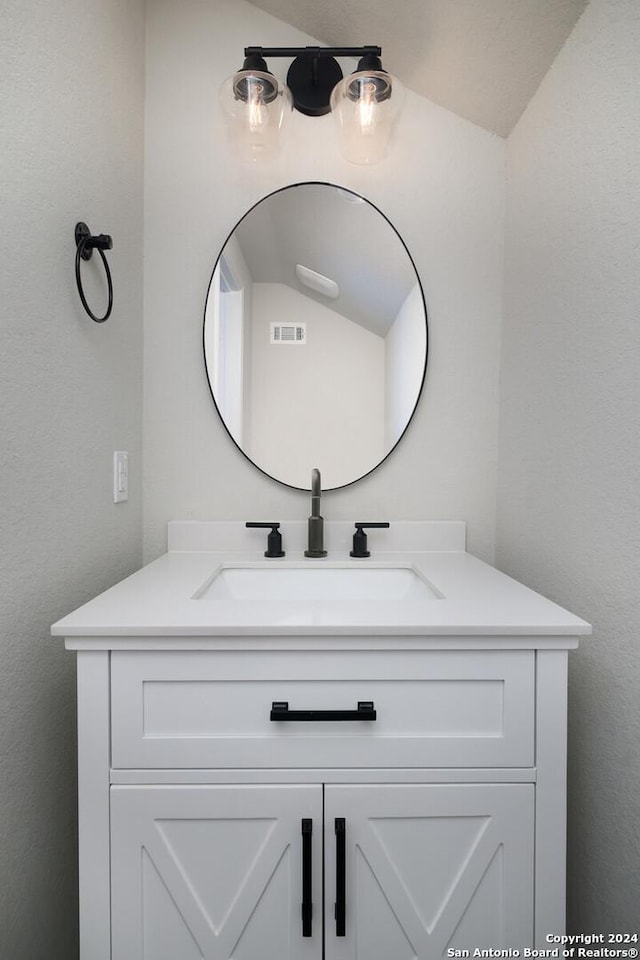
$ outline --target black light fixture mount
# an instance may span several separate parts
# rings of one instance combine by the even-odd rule
[[[245,59],[241,71],[235,75],[233,87],[234,97],[245,103],[251,99],[253,91],[251,87],[252,83],[259,82],[261,99],[267,105],[276,99],[278,92],[278,86],[277,81],[268,69],[266,62],[260,53],[249,52],[260,48],[246,48],[245,53]]]
[[[261,58],[263,66],[256,68],[266,72],[266,57],[293,58],[287,76],[287,86],[291,92],[294,108],[309,116],[321,116],[331,112],[330,97],[334,88],[343,78],[343,71],[335,58],[340,57],[359,57],[358,70],[372,70],[382,71],[381,58],[381,47],[372,45],[357,47],[321,47],[317,46],[297,47],[261,47],[253,46],[245,48],[245,65],[242,69],[249,69],[247,59]]]

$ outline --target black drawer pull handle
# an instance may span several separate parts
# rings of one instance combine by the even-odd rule
[[[302,842],[302,903],[301,907],[302,915],[302,936],[306,938],[312,937],[312,915],[313,911],[312,898],[312,834],[313,820],[304,818],[301,822]]]
[[[336,818],[334,823],[336,838],[336,892],[335,911],[336,937],[346,937],[346,825],[345,818]]]
[[[358,701],[357,710],[318,710],[314,709],[306,710],[290,710],[288,701],[273,701],[270,714],[270,721],[376,721],[377,715],[373,701]]]

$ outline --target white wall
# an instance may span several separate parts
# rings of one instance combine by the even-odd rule
[[[594,632],[570,658],[569,881],[569,929],[573,931],[636,931],[639,914],[640,678],[640,479],[640,282],[638,236],[640,220],[640,114],[637,103],[640,86],[640,8],[636,0],[592,0],[508,142],[508,205],[497,541],[499,566],[594,623]]]
[[[207,295],[205,310],[203,343],[208,381],[216,404],[231,436],[242,448],[246,436],[250,435],[251,378],[251,345],[252,281],[240,245],[235,237],[231,237],[225,246],[224,258],[218,260]],[[231,289],[224,289],[227,283]]]
[[[397,442],[409,421],[415,406],[422,381],[424,370],[423,360],[427,346],[427,332],[424,321],[424,308],[420,287],[416,284],[407,296],[385,338],[386,383],[385,438],[385,447],[390,448]]]
[[[65,0],[3,0],[0,48],[0,111],[3,131],[0,158],[0,332],[3,350],[0,365],[0,473],[2,546],[0,560],[0,957],[34,960],[77,957],[76,789],[74,656],[49,637],[49,624],[133,570],[141,560],[141,398],[142,137],[144,29],[142,0]],[[111,320],[99,327],[85,315],[75,289],[73,230],[77,220],[85,219],[94,232],[112,233],[115,246],[110,256],[116,299]],[[111,462],[113,449],[128,449],[132,461],[130,502],[116,506],[112,502]],[[92,282],[93,263],[86,265],[85,277],[98,306],[105,291]]]
[[[324,487],[336,487],[364,474],[384,457],[385,340],[322,304],[281,283],[255,283],[253,287],[252,402],[251,416],[252,428],[246,449],[251,459],[272,476],[280,477],[293,486],[310,487],[312,468],[320,468]],[[270,344],[270,323],[282,322],[283,318],[290,322],[305,321],[306,337],[304,344]]]
[[[292,115],[288,148],[280,160],[262,168],[236,165],[228,149],[216,95],[222,80],[239,67],[246,44],[306,44],[312,39],[240,0],[157,0],[147,6],[147,70],[145,179],[145,552],[148,560],[165,550],[168,518],[305,518],[309,511],[309,495],[284,488],[261,475],[238,452],[218,420],[204,376],[201,329],[204,301],[211,270],[229,231],[252,204],[270,191],[296,181],[324,180],[344,185],[371,200],[389,217],[406,241],[424,286],[430,326],[430,356],[424,397],[408,433],[391,458],[361,483],[326,495],[322,511],[328,519],[459,518],[469,522],[469,549],[488,558],[493,556],[497,446],[497,390],[502,283],[504,142],[417,96],[408,94],[394,154],[375,168],[360,168],[341,159],[330,116],[318,119]],[[286,72],[287,62],[272,67]]]

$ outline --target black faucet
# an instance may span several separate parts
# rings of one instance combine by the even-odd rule
[[[305,557],[312,558],[319,558],[327,556],[327,552],[324,548],[323,536],[324,528],[324,523],[323,518],[320,514],[321,484],[321,475],[319,469],[313,468],[312,472],[311,487],[311,514],[308,520],[308,549],[304,551]]]

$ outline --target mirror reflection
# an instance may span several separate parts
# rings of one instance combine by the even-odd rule
[[[417,404],[425,373],[427,350],[427,320],[422,290],[411,258],[397,231],[375,206],[348,190],[325,183],[303,183],[278,190],[255,205],[233,229],[216,263],[205,303],[204,346],[207,375],[215,404],[228,432],[244,454],[265,473],[287,485],[309,490],[312,467],[321,469],[324,490],[344,486],[367,474],[383,461],[404,433]]]

